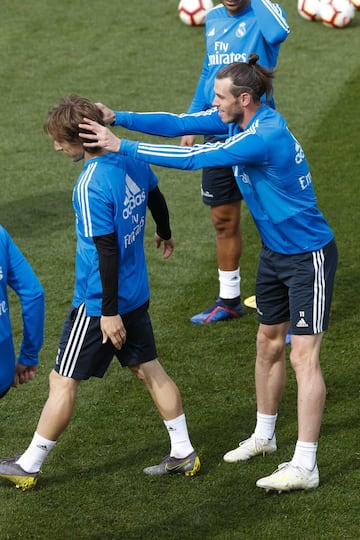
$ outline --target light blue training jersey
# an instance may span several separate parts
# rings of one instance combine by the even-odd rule
[[[219,69],[233,62],[247,62],[250,54],[255,53],[259,55],[259,64],[271,69],[275,68],[281,43],[287,38],[290,30],[285,18],[285,14],[282,8],[268,0],[251,0],[250,4],[237,15],[230,16],[222,3],[218,5],[208,12],[205,23],[206,52],[202,70],[194,96],[188,112],[197,112],[211,108],[215,96],[214,91],[214,82]]]
[[[143,244],[148,192],[156,187],[158,180],[148,165],[127,157],[110,153],[103,156],[95,157],[86,162],[74,188],[73,197],[73,205],[76,216],[77,245],[76,250],[76,274],[73,303],[76,307],[85,302],[87,316],[101,316],[102,300],[102,287],[99,269],[98,253],[92,237],[116,233],[118,246],[118,311],[120,315],[134,310],[146,302],[150,297],[146,263]]]
[[[25,257],[10,236],[6,229],[0,226],[0,392],[9,386],[14,379],[15,361],[15,353],[13,344],[8,295],[8,286],[18,295],[21,306],[23,329],[23,336],[18,358],[18,362],[26,366],[33,366],[38,364],[38,356],[43,342],[44,332],[44,313],[45,309],[44,300],[44,291],[37,277]],[[2,380],[2,375],[5,371],[11,378],[10,383]]]
[[[193,170],[208,167],[233,167],[234,175],[244,199],[252,215],[264,245],[275,252],[283,254],[296,254],[318,250],[323,247],[333,239],[333,233],[317,206],[308,164],[301,146],[289,130],[283,117],[279,112],[265,105],[261,105],[243,132],[235,123],[227,125],[223,123],[216,108],[199,113],[178,115],[167,113],[116,113],[115,124],[119,124],[130,129],[152,134],[173,137],[188,134],[206,134],[229,131],[229,137],[224,142],[186,147],[171,145],[156,145],[122,139],[120,153],[157,165],[168,167]]]

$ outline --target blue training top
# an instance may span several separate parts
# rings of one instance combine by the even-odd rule
[[[188,112],[196,112],[211,108],[215,96],[214,91],[214,82],[219,69],[233,62],[247,62],[250,54],[255,53],[259,55],[259,64],[270,69],[275,69],[281,43],[287,38],[290,30],[285,18],[285,14],[279,4],[274,4],[269,0],[251,0],[251,3],[238,14],[230,16],[222,3],[218,5],[207,13],[205,25],[206,51],[203,66],[194,96]],[[264,102],[267,97],[263,96]],[[274,104],[270,99],[269,103]]]
[[[103,156],[94,157],[86,162],[74,188],[73,197],[73,205],[76,216],[77,247],[76,252],[76,277],[73,303],[75,307],[85,302],[87,316],[101,316],[102,298],[102,287],[99,269],[98,254],[92,237],[116,233],[119,253],[118,258],[118,311],[120,315],[134,310],[146,302],[150,295],[143,243],[148,193],[156,187],[158,180],[148,165],[127,157],[110,153]]]
[[[15,371],[15,357],[9,308],[8,293],[8,287],[14,290],[20,300],[23,324],[23,338],[18,358],[18,362],[26,366],[33,366],[38,364],[38,356],[43,342],[44,332],[44,291],[37,277],[25,257],[4,228],[0,225],[0,393],[13,383]]]
[[[181,169],[198,169],[206,167],[221,167],[232,166],[236,180],[257,227],[264,245],[275,252],[283,254],[295,254],[314,251],[323,247],[333,239],[333,233],[317,206],[308,164],[301,146],[289,130],[283,117],[279,112],[262,104],[243,132],[235,123],[227,125],[223,123],[216,108],[193,114],[176,115],[169,113],[116,113],[115,124],[120,124],[126,128],[152,134],[172,137],[190,134],[224,133],[228,130],[230,137],[223,142],[187,147],[171,145],[158,145],[121,140],[120,153],[157,165]]]

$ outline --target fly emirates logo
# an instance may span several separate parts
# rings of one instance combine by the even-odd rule
[[[215,41],[213,48],[214,48],[214,52],[208,55],[208,66],[222,65],[226,65],[235,62],[247,62],[247,54],[244,52],[234,52],[229,50],[229,43],[224,41]]]
[[[209,61],[209,66],[217,66],[229,64],[233,62],[247,62],[247,54],[244,52],[238,52],[240,47],[237,43],[233,43],[233,47],[235,48],[235,51],[230,50],[230,42],[221,40],[215,40],[212,49],[212,53],[208,55]],[[237,28],[235,34],[237,38],[242,39],[246,34],[246,23],[241,22]],[[208,37],[215,36],[216,28],[212,28],[208,33]],[[226,28],[223,32],[227,32]]]

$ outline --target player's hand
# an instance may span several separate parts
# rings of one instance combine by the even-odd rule
[[[116,349],[120,350],[122,346],[126,340],[126,330],[124,326],[120,315],[116,315],[114,316],[101,316],[100,325],[103,337],[103,344],[105,344],[109,338]]]
[[[83,123],[79,124],[80,130],[86,130],[93,133],[85,133],[79,132],[79,137],[87,139],[87,142],[83,142],[83,148],[100,147],[107,151],[112,152],[118,152],[120,147],[121,142],[119,138],[114,135],[107,127],[101,125],[94,121],[84,117]]]
[[[14,381],[12,387],[16,387],[20,384],[24,384],[34,379],[35,378],[37,366],[27,366],[17,363],[16,366],[16,373]]]
[[[160,248],[161,244],[163,244],[162,256],[164,259],[168,259],[172,254],[174,249],[174,241],[173,237],[167,240],[162,239],[156,232],[154,237],[155,241],[155,245],[157,249]]]
[[[196,138],[194,135],[185,135],[181,137],[181,146],[188,147],[194,146]]]
[[[114,111],[105,105],[100,102],[95,103],[95,104],[100,111],[101,111],[105,124],[112,124],[115,120],[115,115]]]

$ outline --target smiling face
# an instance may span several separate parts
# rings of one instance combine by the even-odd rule
[[[223,0],[222,3],[228,12],[231,16],[235,15],[239,13],[246,7],[250,4],[250,0]]]
[[[221,79],[215,79],[214,89],[215,93],[215,97],[213,101],[213,105],[218,108],[219,114],[224,123],[229,123],[234,122],[241,125],[244,115],[243,98],[244,94],[240,94],[240,96],[236,97],[231,93],[232,82],[230,78],[225,78]]]

